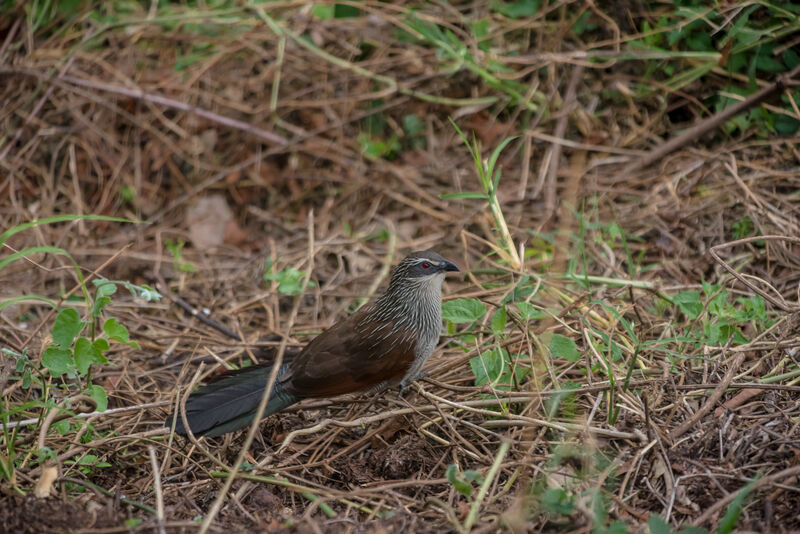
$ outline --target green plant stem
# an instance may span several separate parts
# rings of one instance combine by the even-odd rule
[[[468,515],[464,523],[464,531],[469,532],[477,520],[481,504],[498,472],[504,458],[510,447],[510,441],[504,440],[501,444],[496,457],[480,488],[476,497],[472,504]]]
[[[553,275],[554,278],[578,281],[586,281],[591,283],[625,287],[626,286],[643,289],[653,289],[657,286],[653,282],[604,277],[588,275],[572,274]]]
[[[393,78],[375,73],[328,53],[289,29],[281,26],[260,7],[253,6],[252,10],[266,23],[275,34],[281,37],[289,37],[297,44],[317,56],[339,67],[356,73],[379,83],[386,85],[390,93],[396,92],[405,95],[427,102],[444,105],[464,107],[469,106],[481,106],[493,104],[499,99],[495,97],[469,98],[465,99],[441,97],[430,95],[400,86]]]
[[[792,371],[769,377],[763,378],[758,380],[758,383],[765,384],[770,384],[780,382],[785,379],[794,378],[800,376],[800,369]]]

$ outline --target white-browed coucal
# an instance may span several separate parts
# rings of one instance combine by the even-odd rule
[[[441,333],[441,286],[446,272],[459,270],[456,265],[433,251],[413,252],[402,260],[394,270],[388,289],[378,298],[355,313],[324,331],[307,344],[299,354],[281,366],[264,413],[264,418],[306,398],[321,398],[356,392],[377,392],[392,386],[404,387],[419,377],[423,366],[433,352]],[[272,365],[263,364],[226,372],[217,379],[191,393],[186,403],[186,416],[193,434],[200,436],[218,436],[251,425],[271,372]],[[186,430],[179,416],[174,427],[177,434],[186,435]],[[169,427],[174,420],[171,414],[164,424]]]

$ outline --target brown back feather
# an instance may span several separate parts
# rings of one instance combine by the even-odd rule
[[[366,390],[383,382],[399,382],[411,366],[415,356],[416,337],[410,329],[400,328],[392,332],[393,324],[387,321],[376,321],[370,318],[371,307],[366,307],[348,318],[336,324],[313,339],[291,363],[288,372],[281,377],[281,382],[286,391],[301,398],[327,397]]]

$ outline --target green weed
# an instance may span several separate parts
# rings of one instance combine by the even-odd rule
[[[495,252],[515,270],[521,270],[522,262],[510,233],[500,204],[497,195],[501,173],[501,168],[497,163],[500,155],[509,143],[513,141],[516,137],[507,138],[494,150],[487,161],[482,158],[478,144],[474,134],[471,143],[454,121],[450,119],[451,123],[462,139],[472,157],[483,192],[448,193],[439,196],[444,199],[481,199],[488,203],[500,244],[494,247]]]
[[[306,271],[301,271],[293,267],[285,267],[279,271],[275,267],[276,261],[270,257],[265,264],[263,278],[267,282],[272,282],[276,283],[278,292],[285,295],[299,295],[303,293],[304,289],[302,282],[306,274]],[[315,287],[315,281],[309,280],[306,287]]]
[[[54,300],[40,295],[30,294],[13,297],[0,302],[0,310],[17,303],[29,301],[43,302],[58,312],[50,330],[51,342],[42,353],[40,363],[29,356],[27,347],[20,352],[4,347],[0,348],[2,354],[15,360],[14,372],[8,379],[19,381],[23,391],[38,390],[31,400],[15,404],[4,396],[0,410],[0,423],[3,429],[4,449],[0,456],[0,471],[5,479],[13,483],[15,469],[21,459],[29,454],[20,455],[16,446],[20,427],[10,425],[11,421],[30,414],[44,415],[51,410],[58,410],[70,417],[75,415],[69,408],[70,400],[74,395],[84,394],[91,398],[99,411],[105,411],[108,401],[104,388],[91,382],[91,367],[108,363],[107,354],[112,342],[139,348],[138,344],[131,340],[127,328],[114,317],[105,317],[107,308],[111,303],[118,286],[126,287],[134,297],[155,301],[161,296],[150,287],[134,285],[128,282],[101,279],[93,280],[92,290],[87,287],[81,271],[70,254],[64,249],[48,246],[36,246],[15,252],[0,260],[0,270],[11,263],[37,253],[50,253],[64,256],[72,263],[88,312],[84,318],[74,307],[60,307]],[[0,234],[0,248],[15,234],[37,226],[81,220],[99,220],[121,222],[135,222],[119,218],[90,215],[63,215],[20,224]],[[70,432],[70,419],[59,419],[52,424],[52,430],[62,433]],[[49,391],[52,386],[64,389],[64,401],[61,406],[54,403]],[[36,454],[43,461],[53,456],[46,448]]]
[[[748,80],[746,87],[728,83],[704,103],[715,111],[720,111],[734,104],[757,90],[756,77],[774,75],[790,71],[800,64],[800,54],[792,47],[781,46],[782,42],[800,30],[800,7],[789,3],[779,4],[758,3],[749,5],[733,14],[722,5],[712,5],[696,0],[686,0],[674,3],[674,10],[661,15],[654,24],[644,19],[641,28],[644,37],[630,43],[631,49],[659,53],[661,56],[648,56],[651,60],[646,65],[645,79],[663,79],[660,83],[675,91],[704,78],[719,65],[731,76],[737,75]],[[800,124],[790,104],[788,96],[784,95],[782,109],[770,110],[760,105],[728,121],[724,129],[730,134],[755,128],[761,136],[778,135],[792,135],[800,129]],[[642,94],[650,91],[650,87],[642,86]],[[794,92],[795,103],[800,92]]]
[[[470,498],[475,488],[473,484],[481,484],[484,479],[477,471],[472,470],[460,471],[457,465],[451,463],[446,470],[445,475],[447,479],[457,492],[466,498]]]
[[[182,272],[196,272],[198,271],[197,267],[190,262],[184,261],[182,257],[182,250],[185,245],[183,240],[172,241],[171,239],[165,239],[165,246],[170,252],[173,258],[173,262],[176,270]]]

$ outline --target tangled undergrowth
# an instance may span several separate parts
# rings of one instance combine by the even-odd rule
[[[688,527],[774,531],[796,529],[800,424],[798,198],[797,93],[780,84],[774,97],[641,166],[666,140],[797,68],[796,21],[791,6],[669,7],[659,4],[603,11],[593,2],[545,2],[271,4],[122,2],[42,4],[6,1],[0,28],[0,93],[4,136],[0,145],[0,259],[1,523],[18,531],[124,532],[130,530],[209,531],[429,532],[507,529],[513,531],[673,532]],[[445,332],[425,378],[405,392],[306,402],[263,422],[218,510],[214,506],[242,448],[245,433],[195,443],[168,434],[162,422],[188,387],[225,369],[270,360],[287,335],[287,354],[379,292],[403,253],[429,247],[458,262],[466,276],[445,282]]]

